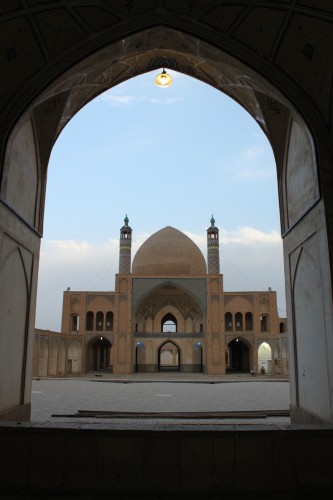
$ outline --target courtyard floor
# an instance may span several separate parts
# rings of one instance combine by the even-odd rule
[[[281,379],[272,379],[268,376],[252,377],[248,375],[207,376],[200,374],[187,375],[183,374],[139,374],[128,376],[122,376],[102,373],[92,373],[84,377],[61,379],[34,379],[32,385],[32,423],[53,423],[57,425],[76,422],[101,424],[112,423],[112,426],[128,426],[160,424],[202,425],[239,424],[290,424],[290,416],[271,415],[272,411],[285,411],[289,409],[289,381]],[[238,413],[236,412],[247,412],[246,416]],[[258,410],[264,413],[258,416]]]

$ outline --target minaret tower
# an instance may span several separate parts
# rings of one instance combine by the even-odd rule
[[[219,229],[215,225],[215,220],[212,214],[211,222],[211,226],[207,230],[207,252],[208,270],[208,274],[220,274],[219,249]]]
[[[128,224],[129,220],[126,214],[124,221],[124,226],[120,230],[120,239],[119,262],[119,274],[129,274],[131,271],[131,253],[132,233],[132,229]]]

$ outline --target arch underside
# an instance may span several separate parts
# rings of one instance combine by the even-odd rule
[[[202,317],[203,311],[198,303],[188,291],[179,286],[175,286],[169,283],[155,288],[143,297],[135,311],[136,316],[142,315],[144,319],[150,318],[154,320],[160,311],[171,307],[177,309],[183,317],[184,321],[188,318],[194,319],[194,317],[198,315]]]

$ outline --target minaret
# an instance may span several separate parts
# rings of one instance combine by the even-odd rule
[[[220,274],[219,249],[219,229],[215,225],[215,220],[212,214],[211,222],[211,226],[207,230],[207,252],[208,270],[208,274]]]
[[[119,262],[119,274],[129,274],[131,271],[131,251],[132,233],[132,229],[128,225],[129,220],[126,213],[124,221],[124,226],[120,230],[120,239]]]

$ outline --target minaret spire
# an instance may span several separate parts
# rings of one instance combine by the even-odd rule
[[[129,274],[131,271],[131,254],[132,232],[132,228],[128,225],[129,221],[126,213],[124,220],[124,226],[120,230],[120,238],[119,261],[119,274]]]
[[[215,220],[213,214],[210,221],[211,225],[207,230],[207,254],[208,274],[220,274],[219,249],[219,229],[215,225]]]

